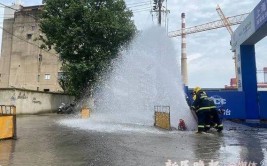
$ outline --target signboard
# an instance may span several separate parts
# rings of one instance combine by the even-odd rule
[[[241,44],[249,38],[255,31],[255,27],[254,12],[251,12],[247,17],[235,31],[233,35],[232,36],[231,42],[232,50],[235,51],[237,46],[239,47],[240,45]]]
[[[267,0],[261,0],[257,6],[255,7],[254,12],[255,28],[256,30],[260,28],[261,26],[267,22]]]
[[[257,6],[254,9],[241,24],[237,28],[232,36],[231,42],[232,50],[235,51],[237,46],[239,46],[243,43],[250,37],[261,27],[265,24],[267,23],[267,0],[261,0]]]
[[[245,96],[244,92],[236,91],[205,91],[209,97],[211,97],[216,105],[217,108],[225,110],[224,111],[224,113],[223,118],[228,119],[246,119],[245,100]]]

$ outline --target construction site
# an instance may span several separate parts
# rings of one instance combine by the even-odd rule
[[[267,68],[257,69],[256,65],[255,44],[263,38],[265,37],[264,31],[266,7],[266,1],[261,1],[254,9],[251,13],[243,13],[233,16],[226,16],[218,4],[217,3],[216,11],[221,20],[216,20],[206,23],[189,27],[186,27],[186,14],[181,12],[181,29],[169,32],[168,31],[168,36],[172,38],[179,37],[181,38],[181,64],[181,70],[182,80],[185,87],[188,88],[189,83],[188,76],[187,48],[186,37],[189,35],[206,31],[215,30],[219,28],[225,28],[229,33],[230,48],[233,53],[232,60],[233,58],[235,78],[229,78],[229,85],[227,85],[223,88],[205,88],[209,95],[213,97],[217,105],[224,108],[228,111],[223,115],[228,119],[259,120],[266,120],[266,107],[265,103],[267,95],[266,91],[267,83],[266,85],[267,77]],[[243,55],[251,58],[242,57],[242,43],[238,43],[239,37],[244,43],[244,47],[250,45],[251,47],[253,55]],[[155,0],[154,3],[159,11],[158,15],[159,25],[161,25],[161,14],[162,2]],[[164,11],[166,18],[169,12],[164,6]],[[236,30],[231,29],[233,25],[238,25]],[[258,23],[263,26],[261,32],[259,29]],[[254,40],[253,36],[254,32],[256,36]]]
[[[60,55],[53,49],[44,49],[41,41],[37,38],[45,38],[45,34],[41,31],[39,15],[50,0],[39,2],[35,1],[24,5],[18,0],[13,5],[0,3],[3,9],[2,42],[0,64],[0,165],[89,165],[134,166],[139,165],[164,166],[250,166],[267,165],[267,144],[266,140],[267,132],[267,65],[265,61],[257,60],[257,49],[261,50],[261,56],[264,49],[255,44],[262,42],[267,34],[267,0],[259,0],[255,2],[240,3],[238,7],[230,6],[229,2],[212,1],[199,3],[195,1],[189,2],[169,2],[165,0],[135,1],[125,0],[126,10],[131,11],[139,33],[133,38],[128,47],[119,52],[119,57],[113,61],[112,71],[107,73],[94,92],[84,91],[85,95],[77,103],[76,112],[72,114],[64,114],[63,108],[74,100],[74,97],[64,93],[60,80],[64,75]],[[220,117],[222,128],[219,132],[215,126],[204,132],[198,132],[200,119],[198,114],[193,114],[194,95],[196,87],[200,88],[215,103],[214,108],[220,112]],[[68,8],[74,1],[62,3],[64,8]],[[148,13],[148,18],[152,21],[146,21],[143,12]],[[140,29],[148,22],[149,28]],[[175,16],[171,15],[172,11],[177,8]],[[199,24],[204,16],[207,21]],[[242,6],[247,8],[240,10],[245,12],[238,13]],[[210,13],[203,14],[205,10]],[[203,40],[198,39],[203,35]]]

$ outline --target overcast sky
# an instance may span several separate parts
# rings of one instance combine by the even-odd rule
[[[234,62],[232,58],[233,54],[230,50],[230,35],[226,28],[221,28],[204,32],[187,35],[187,49],[188,63],[189,83],[189,87],[199,86],[209,88],[221,88],[230,83],[230,78],[234,78],[235,76]],[[221,19],[215,10],[218,3],[226,16],[232,16],[244,13],[251,12],[260,1],[261,0],[180,0],[168,0],[167,6],[170,11],[168,18],[168,30],[172,31],[180,29],[181,20],[180,17],[183,11],[186,15],[186,26],[189,27]],[[129,7],[133,10],[135,23],[139,30],[145,29],[157,23],[156,15],[153,16],[154,20],[152,18],[149,7],[151,7],[150,0],[125,0]],[[256,44],[257,68],[259,70],[266,66],[267,68],[267,39],[264,39]],[[37,5],[41,4],[42,0],[21,0],[22,6]],[[172,38],[172,39],[177,49],[177,58],[180,58],[180,48],[181,46],[180,37]],[[258,82],[263,82],[263,74],[258,74]],[[0,0],[0,2],[9,5],[11,4],[10,0]],[[234,31],[237,27],[232,27]]]

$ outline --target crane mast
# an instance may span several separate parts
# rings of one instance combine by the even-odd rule
[[[233,29],[232,31],[231,25],[228,19],[226,18],[219,5],[217,5],[216,10],[224,24],[224,25],[227,29],[231,36],[233,35]],[[234,55],[233,58],[235,65],[235,72],[236,82],[236,86],[237,88],[238,76],[237,62],[237,58],[236,51],[234,51]]]
[[[231,36],[233,34],[233,30],[232,30],[230,21],[226,18],[219,5],[217,4],[216,10],[220,17],[223,22],[224,25],[227,29]]]

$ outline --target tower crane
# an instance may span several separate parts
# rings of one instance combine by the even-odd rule
[[[232,30],[230,21],[226,18],[219,5],[218,3],[216,9],[216,10],[220,17],[224,25],[227,29],[231,36],[233,34],[233,30]]]
[[[216,29],[225,27],[224,22],[223,24],[222,20],[218,20],[214,21],[198,25],[183,29],[186,30],[183,33],[187,34],[185,35],[201,32]],[[231,26],[240,24],[248,15],[250,13],[246,13],[238,15],[227,17],[226,17],[229,22],[230,27]],[[182,30],[180,29],[181,30],[177,30],[169,32],[168,35],[170,37],[177,37],[182,35]]]
[[[230,21],[226,18],[219,5],[219,3],[216,8],[216,10],[220,17],[224,25],[227,29],[231,36],[233,35],[233,30],[232,30]],[[236,51],[234,51],[234,55],[233,57],[235,65],[235,72],[236,82],[236,86],[237,88],[238,75],[237,62],[237,58]]]
[[[181,42],[182,53],[181,57],[181,66],[182,76],[185,78],[187,78],[187,70],[184,70],[182,66],[186,66],[188,64],[182,64],[184,63],[188,63],[182,59],[186,59],[186,51],[184,47],[186,45],[185,41],[185,37],[186,35],[200,32],[216,29],[224,27],[226,27],[231,35],[233,32],[231,28],[231,26],[241,24],[241,23],[249,14],[250,13],[246,13],[238,15],[227,17],[226,18],[222,12],[219,14],[222,14],[223,18],[223,20],[221,16],[221,19],[203,24],[194,26],[193,27],[185,28],[185,21],[182,21],[182,29],[174,31],[169,32],[168,35],[170,37],[174,37],[181,36],[183,42]],[[236,80],[238,80],[237,76],[237,68],[236,57],[235,59],[235,70]],[[189,80],[187,80],[183,82],[185,83]],[[236,55],[234,56],[235,58],[236,56]]]

